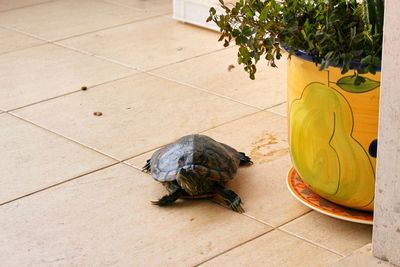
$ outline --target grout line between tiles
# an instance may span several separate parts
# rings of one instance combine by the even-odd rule
[[[142,169],[133,165],[131,165],[125,161],[121,161],[121,163],[125,165],[140,171],[142,171]]]
[[[255,217],[249,214],[245,213],[242,214],[242,215],[247,217],[258,222],[268,226],[274,229],[276,229],[276,227],[271,224],[268,223],[259,219],[258,219]]]
[[[133,69],[138,71],[144,73],[160,78],[178,83],[180,82],[152,73],[152,71],[156,70],[176,64],[190,60],[200,57],[212,54],[223,50],[227,48],[224,48],[216,50],[215,50],[201,54],[186,58],[182,60],[169,63],[168,64],[149,69],[145,69],[128,64],[124,63],[120,61],[116,60],[103,56],[84,50],[63,44],[64,43],[55,42],[51,42],[51,44],[57,45],[67,49],[71,49],[72,50],[83,54],[92,56],[103,60],[109,62]]]
[[[43,188],[24,195],[4,202],[0,203],[0,207],[10,203],[18,200],[32,195],[46,190],[52,188],[66,183],[77,179],[89,174],[96,173],[94,172],[100,171],[118,164],[120,164],[120,162],[115,162],[111,164],[109,164],[107,165],[99,168],[79,175],[65,180],[51,185]]]
[[[161,66],[153,67],[155,68],[145,69],[140,69],[144,72],[155,75],[162,77],[161,76],[151,72],[167,67],[172,66],[174,66],[173,65],[181,63],[194,59],[204,56],[210,55],[226,50],[231,49],[235,49],[238,47],[232,46],[228,47],[224,47],[201,54],[188,58],[187,58],[174,62]],[[167,79],[166,77],[165,79]],[[170,80],[172,80],[171,78]]]
[[[269,107],[263,109],[264,111],[268,111],[273,112],[269,110],[272,109],[281,105],[287,103],[287,101],[285,101],[277,104],[275,104]]]
[[[297,239],[299,239],[312,245],[319,248],[330,252],[338,256],[343,257],[345,256],[331,249],[316,243],[312,242],[311,241],[292,234],[291,233],[278,228],[274,228],[264,233],[252,238],[232,247],[232,248],[226,250],[203,261],[195,265],[194,266],[198,267],[210,261],[227,253],[235,249],[253,241],[273,231],[279,231],[289,235]]]
[[[30,4],[23,6],[13,8],[2,10],[0,12],[1,13],[15,10],[20,9],[26,8],[30,7],[44,4],[55,1],[56,0],[50,0],[46,1],[38,3]]]
[[[96,55],[88,51],[83,50],[70,46],[60,43],[54,42],[50,42],[50,44],[60,47],[64,48],[65,49],[71,50],[78,53],[89,56],[93,57]]]
[[[281,228],[277,228],[276,230],[283,232],[289,235],[306,242],[315,246],[321,248],[330,252],[341,257],[342,257],[346,256],[332,249],[321,244],[316,243],[303,237],[290,232],[286,230]]]
[[[16,28],[5,25],[0,25],[2,27],[6,29],[20,33],[31,37],[45,42],[47,43],[51,43],[52,42],[48,40],[33,34],[20,30]]]
[[[249,114],[244,115],[234,119],[227,121],[224,122],[209,128],[205,130],[199,131],[199,134],[202,134],[206,132],[216,128],[236,121],[239,120],[255,115],[261,113],[265,112],[261,110],[258,110]]]
[[[122,63],[124,62],[120,62],[116,60],[115,60],[99,55],[93,54],[93,56],[97,58],[111,63],[116,64],[129,68],[134,69],[142,73],[146,73],[145,72],[136,67],[132,66],[128,64]]]
[[[216,93],[199,87],[194,85],[189,84],[185,82],[174,80],[157,74],[150,72],[144,72],[155,77],[161,78],[166,80],[170,81],[183,85],[187,87],[190,87],[199,91],[200,91],[216,96],[235,102],[240,104],[245,105],[258,110],[261,111],[264,109],[256,106],[254,106],[248,103],[242,102],[238,100],[231,98],[227,96]]]
[[[139,153],[129,157],[123,160],[121,160],[121,162],[125,162],[137,157],[138,157],[145,154],[150,152],[154,150],[156,150],[166,145],[168,143],[161,145],[157,147],[150,149],[146,151],[142,152]],[[127,164],[134,168],[139,169],[138,167],[131,165],[129,163],[125,163]]]
[[[53,131],[35,123],[24,118],[14,113],[5,112],[8,114],[28,123],[37,127],[48,132],[50,132],[56,135],[64,138],[70,141],[85,147],[102,155],[112,159],[116,161],[120,162],[122,161],[104,152],[102,152],[96,149],[81,143],[73,139],[63,135],[57,132]]]
[[[200,266],[216,258],[233,250],[250,242],[254,241],[254,240],[259,238],[269,233],[275,229],[271,229],[267,231],[254,237],[249,239],[234,246],[222,252],[217,254],[217,255],[212,256],[199,263],[194,265],[196,267]]]
[[[130,9],[139,11],[143,11],[146,10],[146,9],[135,8],[135,7],[123,4],[123,3],[114,2],[113,0],[97,0],[99,1],[111,4],[122,7]],[[166,12],[162,12],[163,15],[167,15],[171,14],[172,16],[172,11],[164,11]],[[147,10],[151,10],[151,8],[148,8]],[[160,14],[161,15],[161,12]]]
[[[314,211],[315,210],[311,209],[307,211],[299,216],[296,217],[277,226],[274,228],[279,228],[284,226],[304,216]]]
[[[121,3],[115,2],[111,0],[97,0],[105,3],[111,4],[122,7],[138,11],[144,11],[141,9],[137,8],[127,5]],[[167,11],[166,13],[168,13]]]
[[[19,107],[15,108],[5,111],[6,112],[12,112],[28,107],[45,102],[70,95],[81,92],[83,91],[80,89],[77,90],[69,92],[59,95],[45,99],[35,102]],[[98,87],[103,85],[121,80],[133,76],[140,74],[142,73],[140,72],[136,72],[138,73],[131,73],[125,76],[114,79],[90,86],[87,86],[88,90],[90,89],[93,90],[98,90],[94,87]],[[14,114],[13,114],[11,115],[16,115]]]
[[[153,71],[161,69],[167,67],[172,66],[176,64],[182,63],[187,61],[201,57],[214,54],[215,53],[223,51],[224,50],[231,49],[233,48],[229,47],[227,48],[221,48],[200,54],[187,58],[174,62],[169,63],[165,65],[159,66],[153,68],[147,69],[140,69],[144,72],[158,76],[162,77],[161,76],[154,73],[152,73]],[[165,79],[167,79],[166,77]]]
[[[51,44],[49,43],[40,43],[38,44],[34,44],[28,47],[24,47],[18,48],[8,51],[1,52],[0,55],[1,56],[11,53],[21,51],[27,49],[34,48],[44,45]]]
[[[167,14],[158,14],[156,15],[155,15],[147,17],[140,19],[127,22],[115,25],[110,26],[95,30],[83,33],[81,33],[58,39],[51,40],[51,42],[58,42],[78,37],[85,35],[96,33],[101,31],[108,30],[127,25],[145,21],[164,16]],[[105,3],[112,5],[116,5],[107,2],[101,1],[104,3]]]
[[[128,64],[123,63],[109,58],[98,55],[95,54],[88,51],[79,49],[71,46],[66,45],[62,43],[55,42],[49,43],[53,45],[54,45],[67,49],[71,50],[78,53],[96,58],[107,62],[111,63],[128,68],[136,71],[140,73],[145,73],[145,72],[135,67]]]
[[[111,26],[106,27],[99,29],[87,32],[77,34],[57,39],[47,39],[31,33],[27,32],[24,31],[17,28],[1,24],[0,27],[20,33],[31,37],[48,43],[52,43],[54,44],[57,42],[63,41],[65,40],[74,38],[89,34],[97,33],[98,32],[115,28],[144,21],[149,20],[156,18],[165,16],[167,14],[157,14],[157,15],[146,17],[142,19],[136,20],[131,21]],[[48,2],[51,2],[55,0],[52,0]]]

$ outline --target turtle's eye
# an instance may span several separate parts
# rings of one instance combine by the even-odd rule
[[[179,158],[178,161],[178,166],[181,167],[184,165],[184,156],[183,156]]]
[[[180,172],[181,174],[187,176],[188,173],[187,173],[186,169],[182,168],[181,167]]]

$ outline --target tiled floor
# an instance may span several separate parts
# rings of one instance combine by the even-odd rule
[[[278,70],[260,66],[256,81],[251,81],[236,62],[234,48],[223,48],[216,33],[171,20],[172,2],[165,0],[52,0],[0,0],[0,86],[0,252],[1,266],[195,266],[327,266],[371,242],[371,227],[332,219],[310,210],[293,199],[285,186],[285,176],[291,164],[288,155],[286,109],[286,65],[281,61]],[[149,203],[166,193],[165,189],[148,175],[140,172],[140,168],[155,149],[188,133],[203,133],[248,153],[256,164],[240,169],[237,178],[228,184],[244,201],[245,214],[238,214],[207,200],[180,201],[168,208],[157,208]],[[93,112],[102,112],[102,116],[94,116]]]

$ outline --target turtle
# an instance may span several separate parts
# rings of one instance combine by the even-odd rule
[[[155,180],[163,184],[169,193],[156,201],[152,201],[152,204],[162,206],[170,205],[180,198],[206,198],[216,196],[221,197],[225,203],[233,210],[240,213],[244,212],[241,199],[235,192],[226,187],[227,182],[235,177],[237,170],[240,165],[249,165],[253,164],[250,158],[244,154],[227,145],[219,142],[205,135],[196,134],[184,136],[172,143],[161,148],[153,153],[150,159],[148,159],[142,171],[150,173]]]

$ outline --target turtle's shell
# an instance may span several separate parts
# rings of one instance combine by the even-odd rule
[[[151,173],[154,179],[161,182],[166,182],[175,180],[178,171],[182,168],[193,170],[198,173],[204,178],[222,182],[225,182],[234,178],[240,163],[240,153],[233,148],[227,145],[218,142],[209,137],[202,135],[189,135],[181,138],[175,142],[168,145],[156,151],[152,156],[150,162]]]

